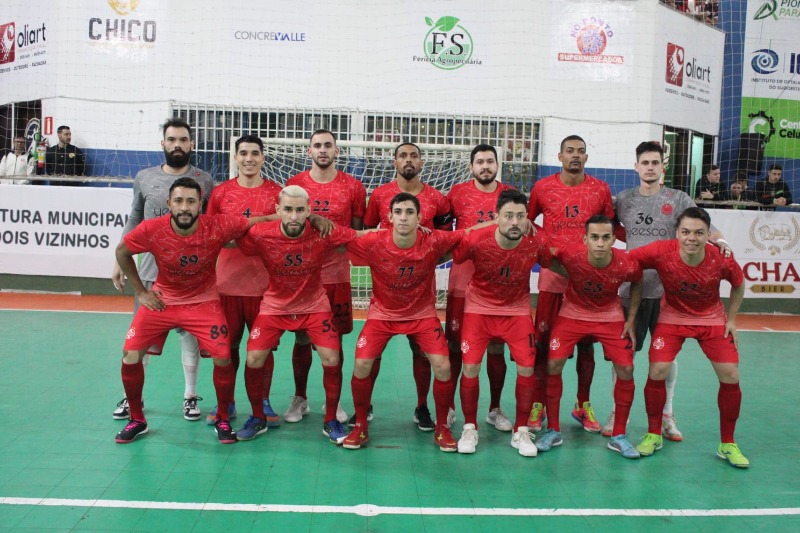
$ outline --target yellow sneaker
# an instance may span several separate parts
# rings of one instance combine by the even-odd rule
[[[750,464],[749,460],[741,453],[736,443],[721,443],[718,448],[717,453],[718,457],[727,461],[731,465],[738,468],[749,468]]]

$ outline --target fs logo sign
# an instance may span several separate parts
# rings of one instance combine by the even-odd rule
[[[15,24],[11,22],[6,24],[0,25],[0,34],[1,38],[0,43],[0,64],[12,63],[15,59]]]
[[[445,70],[454,70],[462,67],[467,64],[480,63],[471,59],[473,54],[474,47],[472,37],[465,27],[459,23],[460,19],[450,16],[440,17],[435,23],[430,17],[425,17],[425,22],[430,28],[426,34],[424,40],[423,48],[425,56],[424,60],[428,61],[438,68]]]

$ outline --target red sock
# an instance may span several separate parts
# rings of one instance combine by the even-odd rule
[[[534,378],[535,376],[534,388],[532,398],[532,403],[546,403],[546,395],[547,379],[548,375],[547,370],[548,350],[539,350],[536,355],[534,367]]]
[[[274,360],[274,355],[271,350],[268,354],[263,367],[264,372],[263,379],[263,389],[262,393],[263,399],[269,400],[270,395],[272,382],[273,378],[275,361]]]
[[[718,394],[718,405],[720,413],[720,431],[722,443],[735,443],[734,434],[736,423],[739,418],[742,395],[739,383],[729,384],[720,382]]]
[[[371,402],[372,383],[370,377],[357,378],[354,374],[351,379],[351,388],[356,418],[356,422],[366,427],[368,424],[367,419],[369,406]]]
[[[458,381],[462,371],[462,355],[459,348],[458,350],[449,350],[449,357],[451,373],[451,380],[453,380],[457,388],[458,384]],[[449,407],[455,410],[455,406],[454,403]]]
[[[655,380],[648,377],[644,391],[646,412],[648,417],[648,432],[661,435],[663,408],[666,402],[666,384],[665,380]]]
[[[442,381],[438,379],[434,379],[433,388],[433,396],[435,404],[436,420],[436,424],[439,425],[446,423],[449,407],[453,402],[455,392],[455,384],[454,380]]]
[[[326,401],[326,411],[325,422],[336,420],[336,414],[340,398],[342,385],[342,372],[338,365],[327,366],[323,365],[323,383],[325,391]]]
[[[265,416],[263,409],[262,397],[265,370],[266,365],[259,368],[255,368],[246,366],[244,371],[245,383],[248,399],[251,405],[253,416],[264,420]]]
[[[338,365],[340,372],[343,368],[344,355],[342,347],[341,347],[339,351],[339,356]],[[341,338],[340,336],[340,346],[341,344]]]
[[[490,389],[490,402],[489,409],[491,410],[500,407],[500,400],[507,369],[507,365],[503,354],[495,354],[487,353],[486,362],[486,368]],[[526,409],[530,411],[531,405],[529,404]],[[533,384],[531,387],[531,394],[533,394]]]
[[[546,396],[546,400],[547,422],[548,428],[560,432],[560,401],[563,394],[563,382],[561,374],[547,375]]]
[[[307,384],[312,361],[312,351],[311,344],[304,345],[300,345],[296,343],[293,349],[292,361],[295,386],[295,395],[307,399]]]
[[[235,380],[235,374],[231,364],[222,366],[214,364],[213,381],[216,392],[218,409],[217,414],[218,419],[228,421],[228,411],[229,405],[233,400],[233,391]]]
[[[515,392],[516,402],[516,414],[514,428],[515,433],[520,426],[527,426],[527,421],[530,413],[532,402],[532,397],[535,380],[534,375],[524,376],[518,374],[516,380]]]
[[[121,374],[124,390],[129,403],[130,415],[130,419],[144,421],[146,420],[143,413],[142,399],[142,395],[144,383],[144,368],[141,362],[133,364],[127,364],[123,362],[121,366]]]
[[[578,343],[577,347],[576,370],[578,376],[577,399],[579,407],[582,407],[584,402],[590,401],[590,392],[595,368],[594,349],[592,343]]]
[[[618,377],[614,388],[614,396],[615,406],[614,411],[615,415],[612,436],[624,435],[626,432],[626,428],[632,403],[634,398],[635,385],[633,380],[623,380]]]
[[[418,400],[417,407],[422,406],[427,404],[427,399],[430,387],[432,373],[430,363],[426,356],[419,355],[412,356],[413,368],[413,373],[417,391]],[[450,407],[449,403],[447,407]]]
[[[462,375],[460,382],[460,391],[461,405],[464,416],[464,420],[465,424],[473,424],[477,427],[477,416],[479,393],[479,378]]]
[[[378,376],[380,371],[381,363],[381,356],[373,360],[373,365],[369,376],[372,383],[373,390]]]

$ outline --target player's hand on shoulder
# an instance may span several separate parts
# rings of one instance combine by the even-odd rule
[[[309,220],[313,227],[314,227],[320,232],[320,236],[324,238],[331,234],[335,230],[335,225],[328,219],[324,217],[317,215],[313,214],[309,216]]]
[[[431,234],[433,230],[427,227],[419,225],[418,228],[419,231],[425,234]]]

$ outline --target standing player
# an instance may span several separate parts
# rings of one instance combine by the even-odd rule
[[[447,195],[456,229],[463,229],[496,218],[498,199],[502,192],[514,188],[496,180],[499,168],[496,150],[492,145],[478,144],[470,153],[470,168],[474,180],[454,185]],[[466,287],[475,270],[472,259],[451,265],[450,270],[446,312],[445,332],[449,348],[451,371],[454,380],[458,380],[462,365],[461,343]],[[486,365],[490,388],[490,398],[489,411],[485,421],[501,431],[511,431],[514,426],[499,406],[506,373],[506,363],[504,357],[502,344],[492,341],[488,343]]]
[[[214,185],[212,177],[207,173],[189,164],[194,145],[190,125],[181,118],[171,118],[161,126],[163,137],[161,142],[166,164],[145,169],[137,173],[133,185],[133,199],[130,215],[123,231],[124,237],[143,221],[158,217],[168,212],[167,203],[168,197],[167,192],[174,181],[182,177],[191,177],[201,185],[203,203],[208,200]],[[197,340],[185,331],[179,329],[185,383],[183,407],[183,415],[186,420],[196,421],[202,417],[197,405],[199,398],[196,391],[198,367],[200,355]],[[150,253],[144,253],[140,259],[139,275],[148,290],[153,286],[158,273],[155,260]],[[113,414],[114,419],[124,420],[130,417],[128,398],[122,398]],[[122,292],[125,284],[125,277],[119,266],[115,263],[111,278],[116,289]],[[134,314],[138,311],[140,305],[137,297],[134,299]],[[146,368],[149,361],[149,355],[145,355],[141,364]]]
[[[637,262],[622,251],[614,248],[614,227],[611,219],[603,215],[595,215],[586,222],[582,246],[574,246],[556,251],[556,258],[568,274],[568,285],[558,317],[550,336],[546,401],[548,431],[535,443],[541,452],[563,444],[560,428],[560,403],[563,391],[562,370],[576,343],[587,338],[596,339],[603,347],[605,357],[612,362],[617,378],[614,393],[616,420],[608,447],[630,459],[639,458],[639,453],[625,435],[627,420],[634,397],[633,363],[634,321],[641,296],[642,271]],[[623,282],[632,282],[629,319],[625,320],[618,291]]]
[[[749,462],[739,449],[734,439],[735,426],[740,412],[742,394],[739,384],[739,361],[736,317],[744,296],[743,271],[732,257],[726,258],[716,247],[706,246],[710,225],[710,217],[705,210],[691,206],[678,217],[676,234],[677,240],[658,241],[629,252],[630,256],[639,261],[642,267],[656,269],[664,288],[664,301],[653,336],[649,353],[650,367],[645,392],[645,402],[648,419],[648,432],[637,447],[642,456],[650,456],[662,447],[662,415],[666,398],[665,378],[685,339],[694,337],[710,361],[720,383],[717,399],[720,413],[721,442],[716,454],[737,468],[749,468]],[[732,285],[727,317],[720,298],[720,282],[724,279]]]
[[[412,143],[403,143],[396,147],[394,157],[395,179],[391,182],[375,189],[371,195],[364,218],[364,227],[373,228],[379,225],[383,229],[392,229],[390,213],[392,200],[401,192],[408,193],[416,197],[420,204],[418,211],[419,225],[429,229],[452,230],[449,202],[441,193],[432,187],[421,182],[420,175],[423,164],[420,148]],[[435,427],[427,403],[431,380],[431,363],[427,358],[423,357],[418,346],[410,337],[409,342],[412,354],[413,373],[417,390],[417,405],[413,419],[421,431],[432,431]],[[373,381],[377,378],[380,367],[380,356],[372,365]]]
[[[339,153],[336,137],[330,130],[320,129],[311,134],[308,154],[312,161],[312,168],[289,179],[286,185],[298,185],[309,193],[311,213],[327,218],[336,224],[358,230],[363,229],[363,219],[366,208],[366,190],[359,180],[350,175],[336,169],[335,163]],[[352,296],[349,259],[346,254],[331,249],[326,258],[322,273],[322,280],[330,303],[335,325],[341,340],[342,336],[351,332],[353,327]],[[288,422],[299,422],[309,411],[307,396],[307,385],[312,357],[310,338],[305,331],[298,331],[292,357],[295,385],[295,393],[283,418]],[[336,418],[343,423],[347,421],[347,413],[338,405]],[[343,363],[343,352],[339,353],[340,370]]]
[[[244,234],[254,223],[264,219],[256,217],[248,219],[230,216],[200,216],[202,201],[202,189],[194,179],[184,177],[177,180],[170,186],[167,203],[169,214],[145,221],[124,237],[116,250],[117,263],[131,282],[141,304],[128,331],[123,350],[121,376],[130,408],[130,421],[114,440],[119,443],[128,443],[149,430],[143,413],[142,392],[144,385],[144,369],[142,363],[145,353],[160,354],[170,329],[179,327],[197,337],[203,355],[215,358],[213,378],[219,407],[215,428],[219,441],[224,444],[236,443],[236,436],[229,425],[228,404],[232,399],[235,376],[230,361],[228,331],[216,286],[215,265],[220,251],[227,242]],[[155,284],[149,290],[142,282],[132,255],[148,251],[152,253],[159,270]]]
[[[460,385],[461,400],[465,423],[458,445],[458,453],[474,453],[478,442],[477,417],[479,390],[478,376],[484,351],[491,341],[508,343],[512,358],[517,365],[516,396],[516,415],[511,444],[522,456],[536,456],[537,452],[526,425],[533,394],[535,349],[534,340],[534,328],[530,308],[530,271],[536,262],[549,265],[551,255],[542,235],[524,236],[523,231],[528,225],[526,196],[518,191],[511,189],[502,191],[493,210],[497,215],[496,224],[470,233],[453,252],[454,260],[458,265],[470,260],[473,272],[469,282],[460,333],[460,343],[464,364]],[[491,412],[487,422],[492,423]]]
[[[530,196],[528,217],[532,222],[539,214],[543,214],[543,226],[548,239],[549,246],[564,250],[580,245],[585,231],[585,224],[593,215],[602,214],[613,220],[613,208],[610,190],[607,184],[585,173],[585,164],[588,158],[585,141],[577,135],[571,135],[562,140],[558,157],[562,165],[562,171],[536,182]],[[544,270],[540,272],[538,284],[539,291],[535,322],[537,330],[537,384],[535,390],[533,407],[528,425],[537,432],[541,428],[544,415],[543,402],[550,331],[558,314],[568,280],[550,270]],[[588,432],[599,432],[601,428],[590,402],[590,390],[595,366],[592,343],[578,341],[576,369],[578,376],[577,402],[571,414]]]

